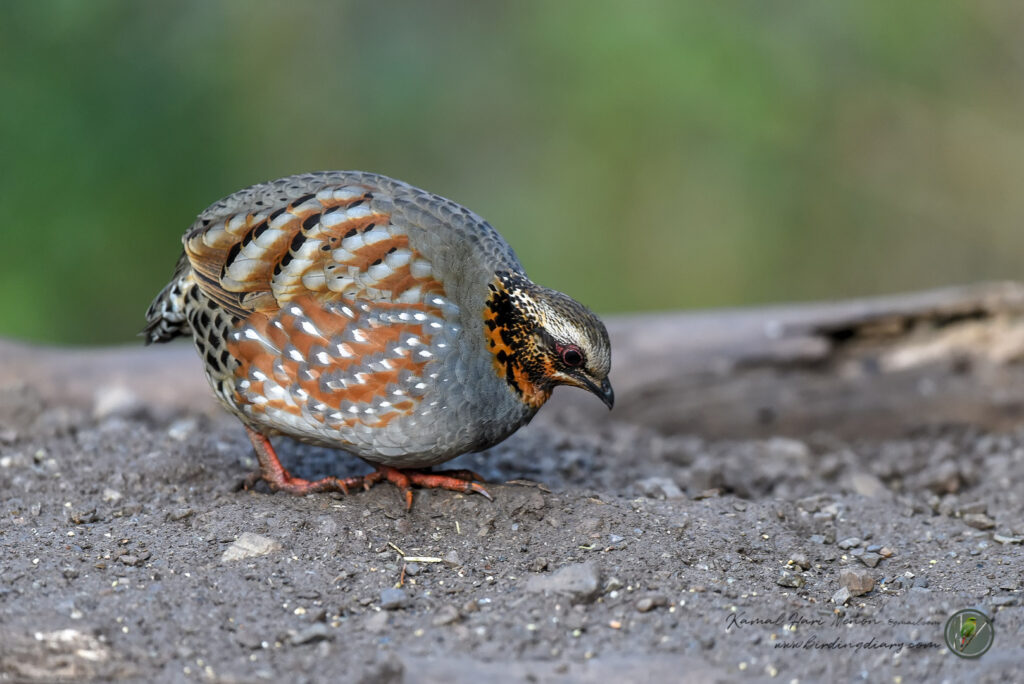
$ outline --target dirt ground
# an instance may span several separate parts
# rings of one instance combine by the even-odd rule
[[[844,441],[821,434],[801,439],[715,441],[664,435],[623,423],[590,424],[567,409],[552,409],[503,445],[451,463],[480,471],[491,483],[494,499],[422,490],[407,514],[395,489],[385,485],[349,496],[317,495],[301,498],[238,487],[255,462],[241,428],[230,420],[185,414],[158,417],[144,406],[101,396],[92,410],[49,403],[23,385],[4,389],[0,410],[0,680],[265,681],[700,681],[1013,681],[1024,661],[1024,492],[1024,432],[991,434],[968,427],[939,429],[888,441]],[[942,626],[951,612],[976,606],[995,618],[995,645],[976,662],[957,658],[943,645]],[[283,457],[300,475],[365,472],[367,466],[348,456],[279,440]],[[844,601],[840,573],[850,568],[873,589]]]

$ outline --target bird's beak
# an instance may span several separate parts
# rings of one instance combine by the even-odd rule
[[[601,399],[604,404],[611,410],[614,405],[614,392],[609,380],[606,377],[599,385],[589,378],[583,377],[581,379],[586,389]]]

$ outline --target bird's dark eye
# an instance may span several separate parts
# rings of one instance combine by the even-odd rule
[[[578,367],[582,365],[584,360],[583,354],[577,346],[567,346],[561,350],[561,359],[566,366],[573,367]]]

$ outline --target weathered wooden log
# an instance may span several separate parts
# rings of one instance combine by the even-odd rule
[[[829,303],[786,305],[754,309],[621,316],[608,319],[614,357],[612,379],[618,400],[611,418],[645,425],[666,432],[739,437],[770,434],[807,434],[818,430],[844,435],[887,436],[933,424],[968,423],[990,428],[1010,427],[1024,418],[1024,284],[1008,282],[958,287],[920,293]],[[217,412],[193,348],[185,343],[151,347],[133,346],[93,349],[44,347],[0,340],[0,390],[11,392],[25,386],[51,404],[70,404],[101,411],[118,401],[139,402],[161,412]],[[547,411],[581,429],[609,418],[605,408],[584,394],[560,388]]]

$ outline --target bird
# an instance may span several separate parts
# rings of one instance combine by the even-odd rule
[[[965,649],[967,645],[972,639],[977,627],[977,616],[968,616],[960,631],[960,642],[959,647],[961,651]]]
[[[480,476],[470,471],[435,471],[431,468],[465,453],[481,451],[503,441],[532,419],[559,384],[585,389],[612,409],[611,348],[606,327],[592,311],[569,296],[531,282],[511,246],[489,223],[460,204],[386,176],[360,171],[322,171],[286,177],[244,188],[204,209],[182,237],[183,248],[172,277],[148,307],[143,335],[147,345],[191,336],[216,399],[243,424],[260,465],[247,484],[263,479],[271,490],[296,494],[367,489],[383,480],[397,486],[411,510],[414,486],[480,494],[491,500]],[[281,463],[269,439],[280,436],[353,454],[375,469],[366,475],[307,480],[291,474]]]

